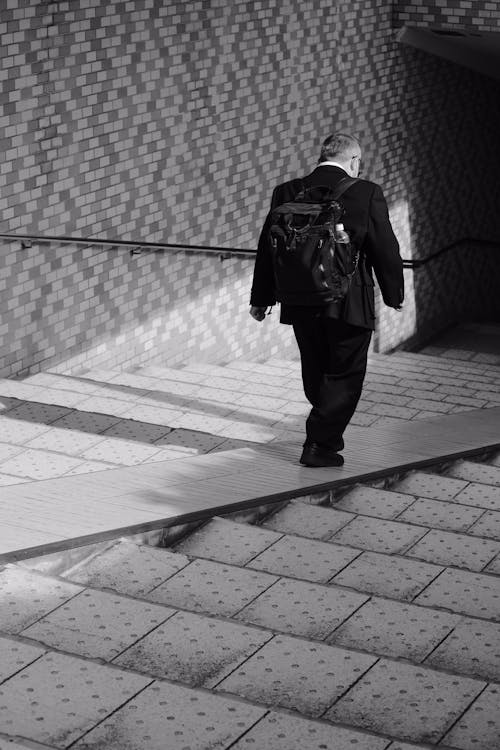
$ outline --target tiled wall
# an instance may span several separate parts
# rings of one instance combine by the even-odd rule
[[[394,17],[396,25],[426,26],[445,26],[450,27],[461,26],[470,30],[481,31],[500,31],[500,8],[498,0],[395,0],[394,7]]]
[[[3,356],[4,375],[42,369],[49,364],[52,370],[68,373],[96,367],[126,369],[155,361],[160,352],[162,361],[174,366],[191,359],[218,361],[223,351],[225,361],[245,355],[257,359],[285,354],[292,356],[294,351],[289,330],[280,325],[273,314],[260,325],[251,319],[248,313],[246,280],[251,271],[251,260],[177,252],[173,254],[147,253],[131,256],[127,250],[67,246],[36,246],[22,251],[11,245],[7,259],[7,273],[0,281],[2,292],[9,300],[2,318],[1,334],[18,331],[19,346]]]
[[[335,128],[352,129],[366,145],[366,176],[383,184],[404,257],[423,256],[464,235],[500,236],[495,200],[496,176],[487,168],[498,157],[499,85],[440,59],[397,45],[390,0],[250,2],[246,0],[193,0],[188,3],[171,0],[60,0],[7,0],[0,14],[0,118],[3,158],[0,168],[0,231],[130,239],[254,248],[274,183],[313,168],[321,139]],[[127,366],[157,358],[174,364],[193,356],[212,360],[290,352],[290,331],[268,320],[263,327],[250,320],[247,311],[252,263],[239,259],[227,261],[185,254],[130,257],[124,252],[41,246],[25,251],[0,243],[0,374],[10,374],[29,367]],[[446,305],[442,305],[433,285],[424,285],[408,271],[408,302],[401,316],[380,307],[377,346],[384,351],[411,337],[424,318],[440,321],[450,299],[460,312],[463,286],[447,282]],[[461,268],[457,255],[449,259],[454,268]],[[490,276],[496,261],[489,254]]]

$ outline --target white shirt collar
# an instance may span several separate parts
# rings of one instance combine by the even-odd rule
[[[346,171],[345,167],[343,166],[339,163],[335,161],[331,161],[327,160],[327,161],[320,162],[317,166],[334,166],[339,167],[345,171]]]

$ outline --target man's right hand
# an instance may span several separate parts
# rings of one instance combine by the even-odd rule
[[[260,322],[261,322],[265,319],[267,307],[251,306],[249,311],[251,316],[256,320]]]

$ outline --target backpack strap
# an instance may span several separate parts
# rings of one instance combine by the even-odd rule
[[[303,193],[304,193],[305,189],[305,185],[302,179],[300,178],[296,178],[292,181],[293,199],[294,200]]]
[[[300,178],[293,180],[293,184],[294,200],[300,199],[306,190],[313,190],[316,188],[323,188],[332,191],[329,196],[329,200],[337,200],[354,184],[360,180],[357,178],[346,176],[340,180],[335,189],[333,189],[329,186],[325,185],[315,185],[307,187],[304,182]]]
[[[346,176],[340,180],[335,189],[333,195],[333,199],[337,200],[354,184],[360,180],[357,178]]]

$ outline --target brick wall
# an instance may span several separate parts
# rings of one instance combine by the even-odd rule
[[[365,175],[383,185],[404,257],[421,257],[468,233],[486,237],[500,235],[490,165],[498,157],[499,84],[441,60],[401,46],[395,41],[390,0],[252,2],[217,0],[168,1],[8,0],[0,15],[0,120],[4,158],[0,168],[0,231],[204,244],[254,248],[273,184],[314,167],[321,139],[335,128],[352,129],[366,146]],[[259,327],[246,314],[252,263],[243,260],[223,261],[185,254],[144,256],[131,260],[125,252],[39,246],[27,251],[0,244],[0,374],[10,374],[29,367],[133,364],[156,358],[173,363],[194,355],[212,360],[290,350],[289,330],[271,322]],[[415,334],[422,319],[441,322],[442,311],[432,285],[426,285],[408,272],[408,303],[402,316],[380,307],[377,348],[390,349]],[[446,293],[460,313],[462,286],[455,284]],[[185,297],[197,279],[200,287],[190,301]],[[491,277],[497,267],[492,253],[487,257]],[[459,254],[449,261],[460,269]]]
[[[172,254],[146,253],[131,256],[127,250],[111,250],[96,246],[84,248],[68,245],[36,246],[22,251],[13,243],[7,250],[5,271],[0,281],[4,300],[0,333],[6,339],[15,339],[17,346],[2,352],[3,375],[39,370],[49,365],[54,370],[70,374],[94,367],[126,369],[160,360],[174,366],[193,359],[212,361],[228,360],[246,356],[257,359],[274,356],[293,356],[295,350],[288,327],[277,335],[278,315],[271,315],[261,327],[250,318],[247,305],[248,291],[246,282],[253,262],[244,258],[196,255],[180,251]]]
[[[394,7],[394,19],[396,25],[427,26],[440,26],[453,27],[460,26],[467,29],[477,31],[500,31],[500,8],[497,0],[395,0]]]

